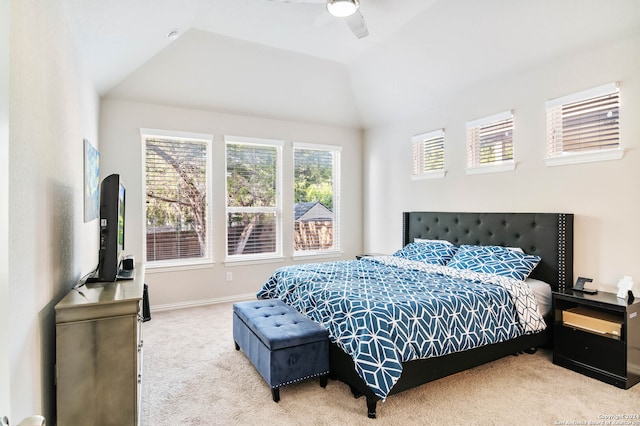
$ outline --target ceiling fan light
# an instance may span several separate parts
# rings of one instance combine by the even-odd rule
[[[331,15],[338,17],[347,17],[352,15],[358,10],[359,6],[359,0],[327,0],[327,9]]]

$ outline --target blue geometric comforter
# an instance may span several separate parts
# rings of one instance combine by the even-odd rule
[[[402,373],[402,362],[444,355],[510,339],[525,334],[543,330],[546,325],[537,307],[537,303],[526,283],[515,279],[413,261],[393,256],[381,256],[355,260],[288,266],[277,269],[257,294],[258,299],[278,298],[323,326],[329,331],[330,339],[352,357],[358,374],[377,396],[384,400]]]

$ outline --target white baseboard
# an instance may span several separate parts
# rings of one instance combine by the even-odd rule
[[[248,294],[244,294],[227,297],[211,299],[205,299],[193,301],[156,305],[151,305],[150,309],[152,314],[156,312],[187,308],[211,305],[215,304],[256,300],[256,293],[250,293]]]

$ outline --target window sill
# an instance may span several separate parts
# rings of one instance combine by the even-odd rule
[[[239,266],[257,264],[279,263],[283,263],[286,259],[282,256],[274,256],[270,257],[234,258],[229,258],[225,259],[224,264],[226,266]]]
[[[516,167],[515,161],[512,161],[503,163],[487,165],[468,168],[465,171],[467,175],[481,174],[486,173],[492,173],[499,172],[514,171]]]
[[[292,256],[292,260],[297,261],[312,260],[316,259],[331,258],[338,258],[343,256],[343,252],[339,251],[332,252],[325,252],[319,253],[321,252],[303,253],[297,253]]]
[[[545,165],[549,167],[554,166],[585,163],[594,162],[614,160],[619,160],[623,158],[624,154],[624,149],[620,148],[584,153],[564,153],[559,156],[545,159]]]
[[[147,274],[182,271],[204,269],[211,269],[214,265],[213,261],[208,260],[200,262],[180,263],[169,262],[157,263],[145,263],[145,270]]]
[[[417,174],[411,176],[412,181],[416,181],[432,179],[444,178],[447,171],[443,170],[442,170],[430,172],[425,173]]]

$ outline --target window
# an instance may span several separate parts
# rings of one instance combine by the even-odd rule
[[[513,133],[514,125],[512,111],[502,113],[490,116],[467,123],[467,173],[478,173],[500,171],[514,170],[515,166],[513,148]]]
[[[412,180],[444,177],[444,130],[440,129],[432,132],[426,133],[412,137]]]
[[[619,117],[620,108],[619,101],[619,91],[617,83],[610,83],[599,87],[559,98],[546,102],[547,116],[547,165],[557,165],[623,158],[623,152],[620,146]]]
[[[177,264],[199,263],[211,260],[209,227],[210,209],[208,198],[210,183],[209,171],[211,135],[188,134],[142,129],[142,134],[145,150],[146,230],[146,260],[150,267]]]
[[[296,143],[293,150],[294,162],[294,250],[295,254],[307,254],[323,252],[336,251],[340,250],[340,199],[339,195],[340,183],[340,147],[303,144]]]
[[[281,256],[281,162],[282,142],[270,140],[229,136],[225,136],[226,148],[226,178],[227,254],[227,260],[247,260]]]

